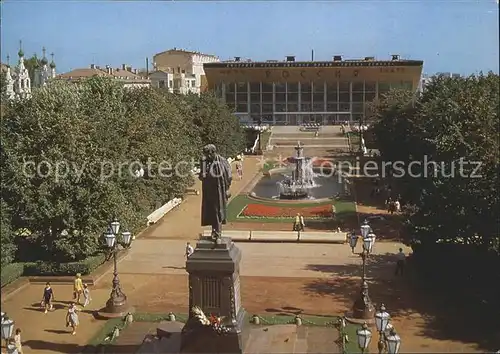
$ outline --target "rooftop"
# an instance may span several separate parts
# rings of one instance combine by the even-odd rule
[[[158,53],[153,56],[156,56],[161,55],[167,53],[181,53],[195,55],[207,56],[209,57],[218,58],[217,56],[209,54],[202,53],[197,51],[191,51],[182,49],[178,49],[174,47],[175,48],[171,49]]]
[[[205,63],[203,67],[210,68],[243,67],[353,67],[388,66],[423,66],[423,60],[411,60],[403,59],[398,55],[394,55],[389,59],[379,60],[374,57],[367,57],[359,59],[344,59],[339,55],[335,55],[331,61],[296,61],[294,56],[287,56],[285,60],[252,61],[251,59],[243,59],[240,57],[236,57],[230,60],[213,63]]]

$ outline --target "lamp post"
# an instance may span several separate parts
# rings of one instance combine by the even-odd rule
[[[1,317],[2,315],[1,324],[1,337],[5,340],[5,344],[7,352],[12,354],[17,353],[15,346],[10,344],[10,341],[13,333],[14,327],[14,321],[8,318],[6,314],[2,312]]]
[[[258,136],[258,145],[259,155],[262,151],[262,147],[261,140],[263,129],[263,127],[261,125],[261,121],[259,121],[259,125],[257,126]]]
[[[386,346],[385,333],[389,324],[390,316],[390,315],[386,310],[384,304],[382,304],[379,311],[375,314],[375,322],[377,330],[379,333],[378,349],[378,353],[381,354],[384,350]]]
[[[121,289],[120,281],[118,276],[117,263],[117,254],[120,242],[116,239],[119,237],[120,223],[116,220],[111,222],[108,231],[104,236],[105,236],[106,243],[113,253],[114,271],[113,273],[112,288],[110,296],[106,304],[106,313],[121,314],[127,310],[127,298]],[[126,231],[121,233],[121,243],[124,247],[128,247],[130,244],[132,236],[130,232]]]
[[[372,319],[375,311],[375,309],[369,297],[368,284],[366,280],[366,260],[368,255],[372,252],[374,240],[375,240],[374,234],[370,233],[371,229],[366,219],[361,226],[361,233],[363,237],[363,250],[360,255],[362,259],[362,275],[361,288],[360,293],[358,298],[354,303],[352,315],[354,319],[365,319],[367,320]]]
[[[339,335],[338,340],[337,338],[336,342],[342,354],[346,354],[347,353],[346,349],[347,343],[350,341],[346,332],[346,320],[344,317],[340,317],[337,322],[335,326],[337,328]]]

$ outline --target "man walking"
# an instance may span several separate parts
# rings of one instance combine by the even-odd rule
[[[404,268],[406,259],[406,256],[402,248],[399,248],[399,253],[396,255],[397,259],[395,274],[396,276],[400,275],[402,276],[404,272]]]

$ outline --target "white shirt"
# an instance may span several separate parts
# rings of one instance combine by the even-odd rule
[[[191,245],[187,245],[189,246],[186,246],[186,254],[188,257],[194,253],[194,250],[192,246]]]
[[[406,260],[406,256],[404,252],[399,252],[397,255],[397,259],[398,261],[402,261]]]

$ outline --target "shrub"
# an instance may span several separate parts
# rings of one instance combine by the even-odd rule
[[[46,262],[40,261],[36,262],[26,263],[24,267],[24,275],[29,276],[53,276],[74,275],[78,273],[85,275],[89,274],[102,264],[103,264],[106,258],[104,254],[94,255],[81,261],[64,263]]]
[[[22,263],[12,263],[7,265],[3,265],[1,269],[1,287],[3,287],[8,284],[14,281],[23,275],[24,269],[24,264]]]

